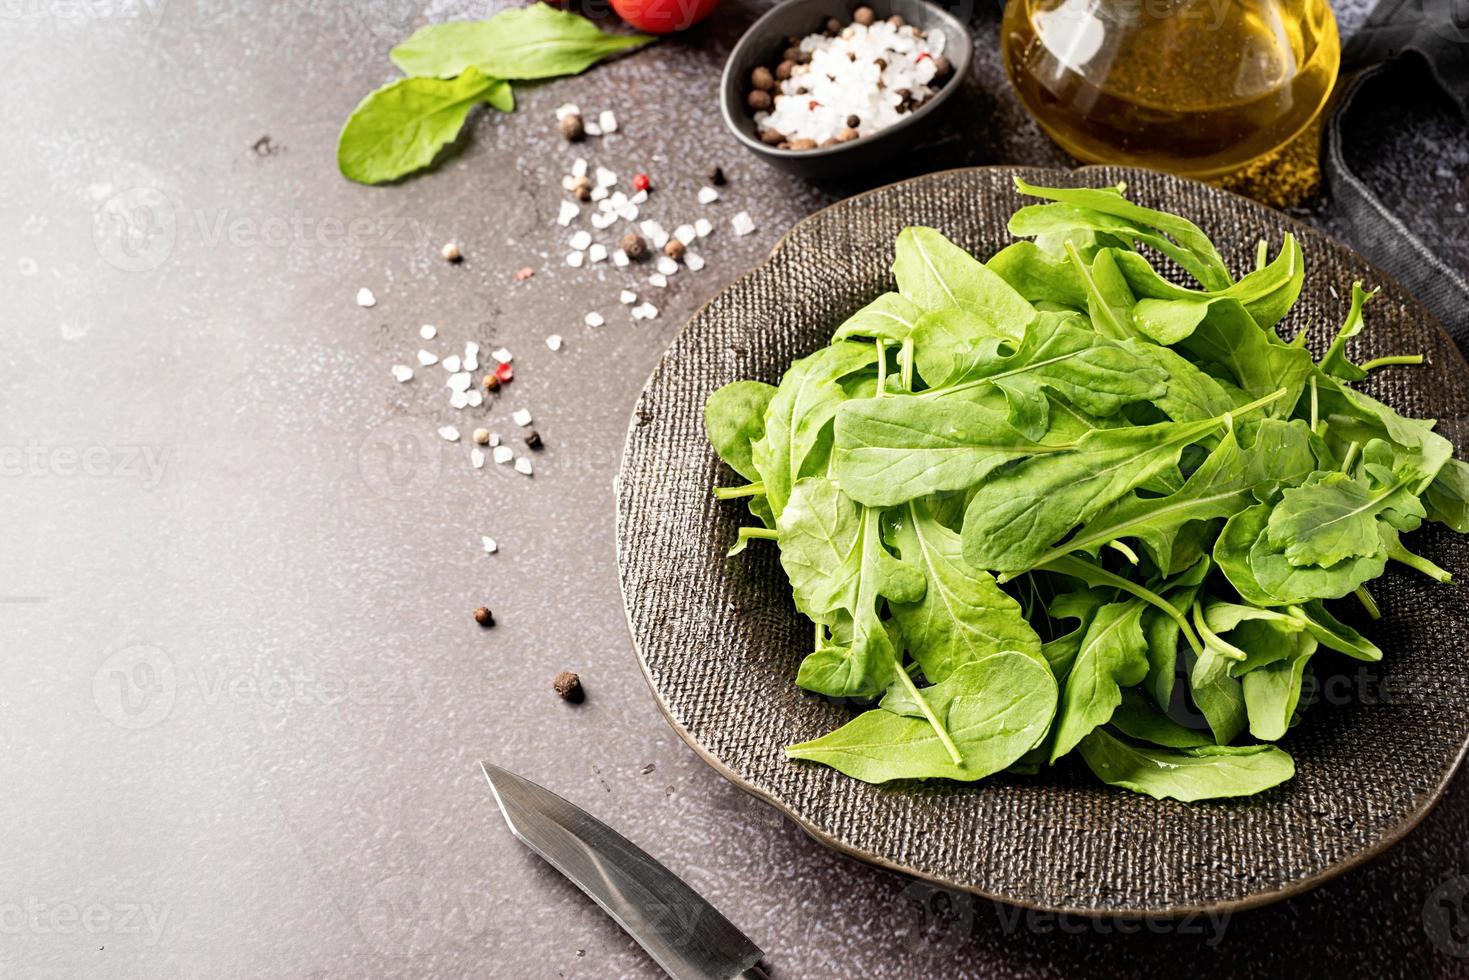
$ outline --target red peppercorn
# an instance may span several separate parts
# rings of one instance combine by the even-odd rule
[[[513,378],[513,367],[509,362],[499,364],[495,370],[495,376],[502,382],[510,382]]]
[[[644,173],[639,173],[634,176],[632,183],[635,191],[648,191],[651,186],[650,178]]]

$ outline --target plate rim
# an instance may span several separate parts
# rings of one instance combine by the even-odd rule
[[[850,845],[827,833],[729,767],[674,717],[651,673],[636,632],[623,572],[624,546],[620,532],[614,542],[623,612],[637,665],[664,720],[704,763],[739,789],[769,805],[823,846],[861,863],[950,890],[970,894],[994,902],[1038,912],[1095,919],[1169,920],[1240,912],[1263,907],[1309,892],[1329,881],[1380,858],[1416,829],[1437,805],[1469,754],[1469,734],[1460,743],[1456,756],[1421,804],[1368,847],[1288,884],[1225,901],[1194,905],[1172,904],[1160,909],[1066,907],[1019,899],[930,874]],[[694,311],[671,338],[641,386],[626,429],[614,491],[614,524],[621,526],[622,471],[641,422],[638,405],[674,349],[696,321],[729,290],[762,273],[783,250],[796,231],[831,210],[869,196],[941,176],[972,172],[1009,174],[1084,175],[1094,171],[1121,170],[1140,172],[1203,186],[1253,207],[1270,209],[1295,230],[1304,230],[1355,256],[1376,279],[1399,289],[1430,328],[1443,336],[1462,370],[1469,376],[1469,361],[1442,325],[1411,291],[1355,248],[1289,214],[1222,187],[1144,168],[1106,165],[1086,165],[1069,169],[1019,165],[986,165],[942,169],[874,187],[826,205],[793,223],[754,266],[724,284]]]

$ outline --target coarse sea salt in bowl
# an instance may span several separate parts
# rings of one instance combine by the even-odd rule
[[[806,178],[839,178],[867,171],[906,150],[938,120],[941,107],[963,84],[972,63],[972,40],[966,26],[955,16],[923,0],[784,0],[755,22],[737,43],[726,62],[721,85],[721,106],[725,124],[740,142],[771,165]],[[941,79],[929,79],[931,67],[914,74],[912,81],[918,92],[931,85],[933,92],[915,108],[898,113],[892,103],[904,78],[881,94],[840,76],[830,81],[823,75],[812,82],[830,89],[820,94],[841,111],[800,119],[818,143],[837,136],[846,111],[864,118],[859,137],[809,149],[783,149],[762,141],[756,116],[747,104],[752,72],[758,67],[774,68],[793,39],[823,34],[827,21],[833,19],[844,25],[852,23],[854,11],[863,5],[872,9],[879,23],[896,14],[929,37],[935,54],[943,54],[952,69]],[[799,114],[777,108],[770,121],[789,122]],[[886,79],[901,66],[884,69]],[[811,62],[814,68],[822,54],[818,51]]]

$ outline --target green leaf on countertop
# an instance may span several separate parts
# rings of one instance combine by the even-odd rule
[[[425,25],[389,53],[393,63],[410,76],[451,78],[473,68],[485,74],[512,80],[541,79],[580,73],[607,56],[651,43],[656,38],[643,34],[619,35],[605,33],[587,18],[537,2],[527,7],[505,10],[488,19]]]
[[[336,153],[341,174],[359,183],[378,184],[395,180],[429,165],[441,150],[458,136],[472,108],[484,102],[503,112],[514,111],[513,95],[507,82],[471,69],[452,79],[408,78],[389,83],[366,97],[350,116],[339,136]]]

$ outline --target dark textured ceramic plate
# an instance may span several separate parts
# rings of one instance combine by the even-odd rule
[[[1365,629],[1387,653],[1379,666],[1342,661],[1339,674],[1323,678],[1302,722],[1283,739],[1299,770],[1288,784],[1250,799],[1189,804],[1156,800],[1102,785],[1071,759],[1035,778],[999,776],[970,786],[930,782],[871,787],[821,766],[787,761],[781,747],[834,729],[852,710],[798,690],[792,680],[811,633],[794,610],[774,548],[758,542],[734,561],[723,557],[744,514],[738,503],[712,500],[710,487],[731,480],[703,438],[701,409],[709,392],[737,378],[777,381],[790,361],[825,345],[835,324],[889,287],[893,239],[906,224],[933,225],[981,257],[1007,244],[1006,220],[1023,202],[1010,183],[1017,171],[1036,183],[1104,185],[1125,179],[1135,200],[1188,216],[1210,233],[1236,271],[1248,267],[1257,239],[1296,234],[1307,261],[1306,289],[1282,332],[1311,326],[1315,353],[1345,316],[1353,278],[1382,286],[1355,357],[1423,351],[1427,366],[1378,371],[1365,389],[1410,415],[1433,417],[1461,450],[1469,411],[1469,367],[1428,313],[1399,286],[1341,245],[1263,206],[1202,185],[1141,171],[1091,167],[1074,173],[983,168],[930,175],[851,198],[796,225],[764,264],[728,287],[691,320],[656,369],[635,410],[618,483],[618,560],[633,639],[654,695],[674,727],[718,772],[784,811],[820,841],[875,864],[1018,905],[1089,914],[1169,915],[1258,905],[1302,891],[1381,852],[1415,826],[1433,805],[1464,753],[1469,732],[1469,695],[1463,684],[1469,617],[1465,590],[1392,569],[1374,588],[1384,615]],[[1414,536],[1415,548],[1461,576],[1469,573],[1469,541],[1432,525]]]

